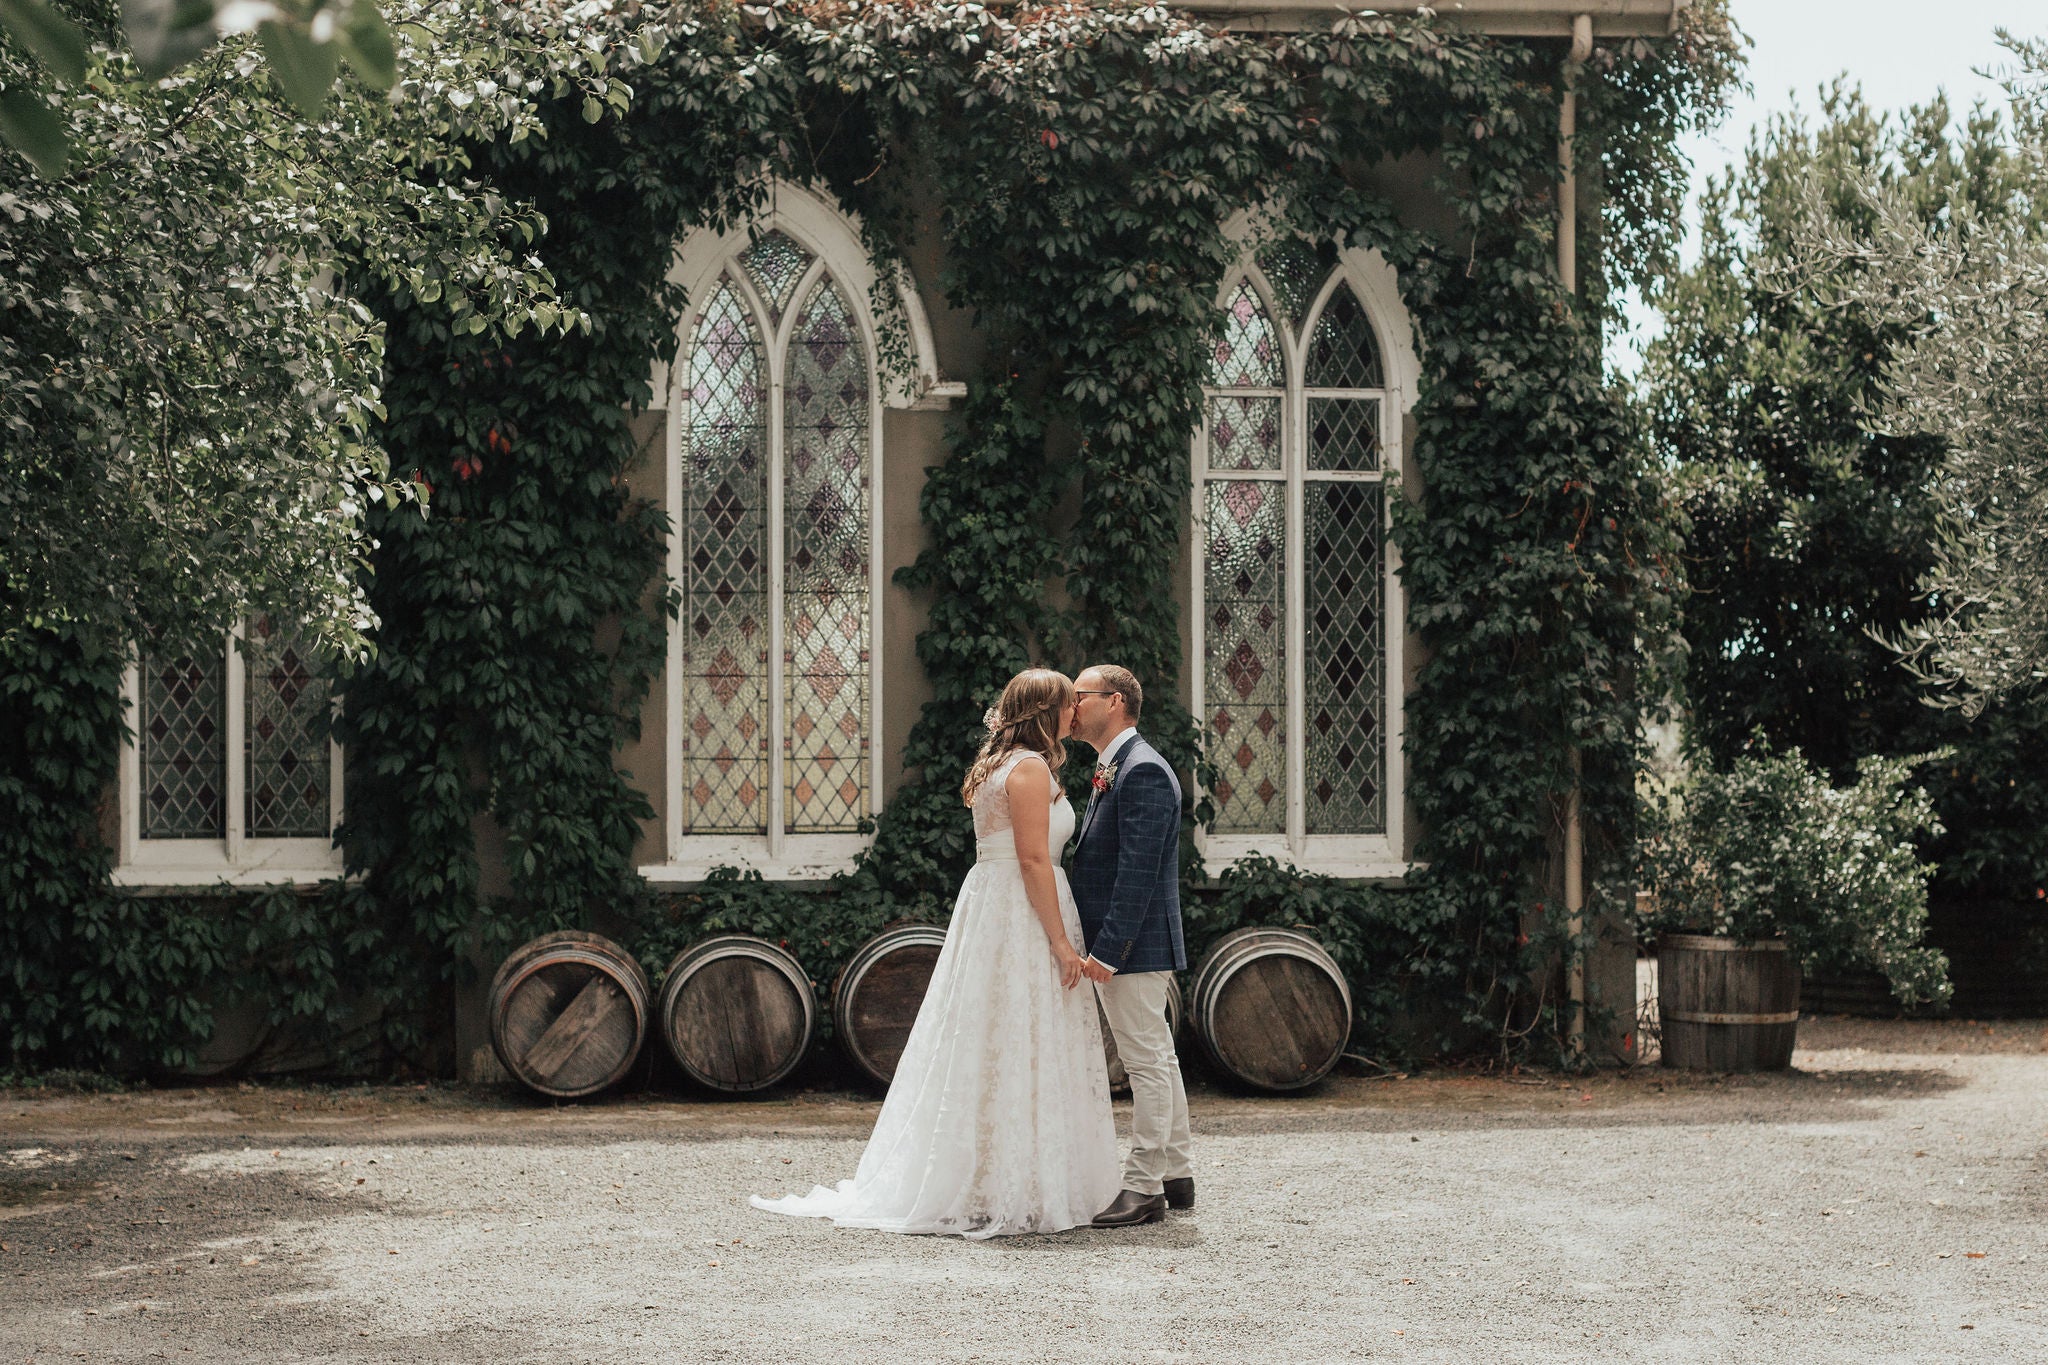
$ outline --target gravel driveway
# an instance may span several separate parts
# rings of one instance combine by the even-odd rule
[[[752,1211],[744,1198],[850,1174],[875,1105],[862,1097],[804,1093],[746,1105],[643,1098],[567,1110],[448,1090],[213,1089],[96,1096],[0,1091],[0,1360],[376,1361],[1324,1361],[2048,1361],[2048,1029],[2041,1024],[1873,1024],[1823,1020],[1804,1023],[1796,1073],[1768,1078],[1683,1078],[1650,1069],[1567,1084],[1554,1077],[1347,1079],[1285,1103],[1199,1091],[1194,1097],[1200,1207],[1159,1227],[980,1243],[846,1231]]]

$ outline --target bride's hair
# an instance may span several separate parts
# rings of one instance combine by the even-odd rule
[[[1065,748],[1058,734],[1061,715],[1074,701],[1074,683],[1063,674],[1048,668],[1031,668],[1017,674],[1006,686],[997,704],[985,714],[984,723],[989,733],[975,761],[968,770],[962,786],[963,803],[971,806],[980,787],[997,767],[1019,748],[1039,755],[1056,775],[1065,759]]]

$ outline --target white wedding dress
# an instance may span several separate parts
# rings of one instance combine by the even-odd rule
[[[1020,1233],[1049,1233],[1088,1223],[1122,1188],[1095,994],[1089,981],[1065,990],[1041,925],[1028,900],[1016,855],[1006,782],[1018,761],[1042,761],[1020,753],[1005,761],[982,785],[973,804],[979,857],[961,887],[947,936],[874,1130],[853,1179],[774,1200],[752,1197],[753,1206],[784,1214],[829,1218],[839,1225],[909,1233],[949,1233],[977,1239]],[[1079,920],[1059,855],[1075,826],[1073,806],[1061,794],[1052,806],[1049,834],[1055,878],[1069,942],[1085,953]]]

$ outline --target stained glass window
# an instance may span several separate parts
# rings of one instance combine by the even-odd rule
[[[1215,388],[1278,387],[1282,382],[1282,356],[1269,314],[1247,280],[1240,280],[1223,317],[1223,331],[1215,346],[1210,383]]]
[[[140,778],[140,826],[142,837],[150,839],[221,839],[226,833],[226,657],[224,652],[201,658],[143,659],[138,738]]]
[[[786,311],[793,292],[812,259],[811,254],[781,231],[775,230],[764,235],[739,257],[776,320]]]
[[[329,686],[315,666],[315,656],[303,639],[274,627],[268,618],[259,618],[247,632],[242,649],[246,674],[244,748],[247,764],[245,830],[251,838],[321,837],[330,834]]]
[[[1382,369],[1371,322],[1348,285],[1340,283],[1325,305],[1308,348],[1305,383],[1312,388],[1372,389],[1382,386]]]
[[[869,369],[859,328],[840,289],[827,277],[816,286],[796,322],[789,349],[784,412],[784,677],[785,829],[791,833],[852,832],[868,813],[869,535]]]
[[[1380,467],[1379,398],[1329,397],[1310,397],[1307,401],[1307,467],[1313,471],[1374,471]]]
[[[1214,396],[1209,401],[1209,467],[1216,470],[1278,470],[1281,466],[1281,398]]]
[[[1329,277],[1336,264],[1336,251],[1330,243],[1311,244],[1298,238],[1290,237],[1272,243],[1258,254],[1259,264],[1272,288],[1281,313],[1291,323],[1298,323],[1305,315],[1318,289]]]
[[[1377,836],[1387,833],[1388,551],[1384,532],[1386,452],[1384,374],[1371,319],[1341,273],[1332,284],[1335,250],[1283,242],[1259,255],[1278,312],[1292,329],[1327,288],[1328,295],[1293,370],[1268,312],[1245,281],[1232,292],[1210,376],[1200,506],[1205,537],[1198,588],[1207,755],[1215,767],[1213,835],[1288,840],[1291,854],[1304,854],[1308,836]]]
[[[683,663],[682,803],[686,830],[700,833],[760,833],[766,830],[767,697],[769,648],[767,536],[767,370],[762,342],[741,295],[729,279],[721,279],[701,311],[692,343],[682,457],[684,493],[679,526],[685,566],[680,614]]]
[[[1306,485],[1304,701],[1306,827],[1309,834],[1379,831],[1386,827],[1382,775],[1384,684],[1384,570],[1382,484],[1329,481]]]
[[[1286,485],[1278,481],[1240,480],[1209,483],[1206,510],[1207,550],[1204,574],[1204,647],[1205,693],[1219,777],[1211,791],[1218,811],[1212,828],[1220,832],[1285,832],[1285,777],[1286,674],[1283,646]]]

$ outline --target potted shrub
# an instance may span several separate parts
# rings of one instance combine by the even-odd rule
[[[1643,874],[1649,895],[1638,910],[1638,929],[1657,940],[1663,1059],[1667,1065],[1724,1070],[1778,1069],[1789,1065],[1796,1030],[1800,972],[1870,968],[1884,974],[1901,1004],[1944,1004],[1950,992],[1945,955],[1922,945],[1932,865],[1919,859],[1916,836],[1939,831],[1928,795],[1909,780],[1915,759],[1864,759],[1854,785],[1836,789],[1796,751],[1744,754],[1726,772],[1696,771],[1681,785],[1644,842]]]

